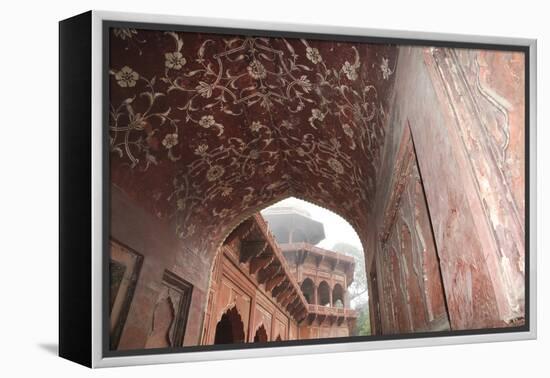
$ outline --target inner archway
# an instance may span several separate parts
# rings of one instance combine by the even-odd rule
[[[244,342],[244,328],[242,320],[236,306],[231,307],[233,308],[227,310],[222,316],[222,317],[216,326],[215,339],[214,344],[225,344],[240,343]]]

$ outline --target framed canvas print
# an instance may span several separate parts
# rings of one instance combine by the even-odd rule
[[[60,22],[60,355],[87,366],[97,367],[524,339],[536,338],[535,236],[536,40],[283,24],[91,11]]]

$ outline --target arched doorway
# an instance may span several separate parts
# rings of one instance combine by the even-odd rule
[[[314,285],[313,281],[309,278],[307,278],[302,281],[301,288],[303,294],[306,300],[309,304],[313,304],[315,303],[314,290]]]
[[[268,336],[265,328],[263,324],[257,329],[257,330],[254,337],[254,341],[255,343],[259,342],[264,343],[268,341]]]
[[[333,304],[332,302],[333,307],[343,308],[344,306],[344,291],[341,285],[337,283],[334,287],[332,293],[332,298]]]
[[[222,316],[216,327],[215,339],[214,344],[223,344],[240,343],[244,342],[244,328],[242,320],[236,306],[231,307],[233,308],[227,310]]]
[[[318,301],[317,303],[322,306],[329,306],[331,305],[330,296],[330,288],[327,282],[326,281],[322,281],[319,285],[318,292]]]

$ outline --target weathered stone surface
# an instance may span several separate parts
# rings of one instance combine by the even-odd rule
[[[383,207],[391,202],[392,194],[403,184],[393,182],[389,173],[403,163],[399,157],[399,146],[404,133],[411,132],[431,226],[426,221],[423,234],[432,230],[441,272],[451,330],[500,327],[520,324],[524,316],[524,206],[523,199],[524,171],[524,91],[522,55],[518,53],[474,50],[414,48],[401,48],[399,57],[392,109],[377,193],[379,209],[375,211],[372,227],[380,227]],[[377,246],[372,234],[368,247],[378,251],[368,264],[378,282],[380,306],[382,332],[402,332],[404,323],[415,324],[409,318],[397,319],[390,317],[399,306],[393,298],[401,289],[403,298],[417,298],[411,285],[402,286],[397,275],[384,279],[384,271],[395,264]],[[435,300],[433,282],[438,280],[427,279],[431,293],[426,297]],[[399,244],[389,249],[397,265]],[[436,262],[432,257],[430,275],[437,276]],[[390,304],[383,295],[391,293]]]
[[[147,38],[158,44],[130,46],[112,35],[112,82],[111,237],[144,257],[120,340],[118,349],[138,349],[164,343],[164,329],[170,322],[169,306],[162,301],[162,277],[167,270],[187,280],[193,287],[184,345],[212,342],[218,320],[234,307],[240,315],[245,340],[252,340],[262,325],[269,340],[337,336],[350,329],[338,312],[309,306],[292,281],[278,277],[287,268],[271,266],[272,261],[259,258],[270,247],[251,226],[236,237],[235,229],[258,210],[288,196],[297,196],[339,213],[354,226],[365,248],[372,329],[376,334],[500,327],[523,324],[525,312],[525,201],[524,61],[522,53],[365,45],[358,49],[357,79],[350,71],[338,71],[347,61],[355,61],[354,45],[343,43],[275,39],[257,43],[280,50],[308,66],[306,77],[312,84],[308,102],[297,114],[291,112],[297,101],[296,92],[268,111],[257,103],[237,102],[213,108],[207,87],[190,76],[174,71],[174,55],[170,59],[172,67],[165,66],[165,53],[173,48],[178,35],[147,32]],[[342,270],[345,261],[306,247],[293,257],[300,282],[314,271],[315,301],[319,299],[319,281],[328,279],[331,288],[348,286],[350,276],[325,272]],[[231,271],[254,263],[265,292],[258,294],[254,284],[232,285],[219,274],[233,260]],[[239,37],[233,43],[248,45],[246,57],[231,64],[230,75],[243,75],[236,88],[254,87],[255,99],[262,92],[248,70],[253,61],[249,40]],[[214,38],[208,58],[217,65],[216,51],[226,51],[222,37],[205,35],[191,37],[182,48],[177,44],[190,66],[205,39]],[[226,239],[229,245],[245,239],[250,242],[244,254],[228,248],[222,260],[214,258]],[[317,48],[325,58],[325,67],[311,61],[311,47]],[[339,87],[332,78],[326,86],[319,78],[331,73],[347,83]],[[131,85],[134,75],[122,69],[132,61],[141,78]],[[196,94],[198,109],[186,110],[184,105]],[[148,96],[162,92],[148,111]],[[200,122],[201,118],[213,114],[215,123]],[[282,67],[276,57],[270,68]],[[345,102],[346,92],[354,101]],[[238,118],[226,111],[240,112]]]

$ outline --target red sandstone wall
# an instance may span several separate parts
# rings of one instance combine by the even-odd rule
[[[172,225],[162,220],[157,219],[148,212],[140,208],[116,187],[111,187],[111,238],[133,249],[144,256],[143,263],[126,321],[118,347],[119,350],[134,349],[139,349],[158,346],[158,343],[147,343],[148,338],[153,335],[153,320],[155,311],[157,311],[157,321],[171,322],[173,315],[170,311],[163,311],[162,294],[164,289],[162,285],[162,278],[165,270],[169,270],[193,284],[193,291],[189,314],[184,340],[186,345],[198,345],[204,311],[209,277],[203,273],[211,271],[209,265],[199,257],[191,253],[184,253],[185,247],[179,239],[175,238]]]
[[[209,294],[209,301],[205,319],[205,326],[202,339],[202,345],[213,344],[215,339],[216,326],[226,311],[234,306],[236,306],[244,326],[246,342],[253,342],[256,331],[262,326],[266,329],[269,341],[274,341],[279,337],[283,340],[289,340],[325,337],[338,337],[349,336],[349,329],[347,323],[338,324],[325,322],[320,324],[316,321],[311,324],[304,322],[298,325],[295,320],[282,310],[272,297],[268,295],[251,279],[249,274],[238,265],[238,253],[228,246],[224,246],[215,263]]]
[[[213,344],[215,339],[216,326],[226,311],[235,305],[243,323],[246,342],[253,342],[256,331],[263,325],[267,333],[268,341],[273,341],[280,337],[282,341],[295,338],[295,333],[289,334],[291,328],[296,329],[296,321],[282,311],[278,305],[251,279],[249,274],[241,269],[238,262],[238,253],[229,246],[223,246],[215,262],[209,294],[209,301],[205,319],[202,342],[203,346]]]
[[[524,314],[524,168],[524,97],[523,59],[520,53],[418,48],[401,48],[396,73],[396,83],[381,172],[376,193],[378,199],[372,226],[379,232],[385,214],[384,209],[390,200],[393,188],[390,173],[399,163],[397,157],[404,130],[410,125],[432,226],[435,245],[440,262],[446,301],[452,329],[472,329],[522,324]],[[379,299],[386,303],[387,293],[393,299],[401,288],[399,275],[391,275],[394,256],[381,254],[379,235],[373,232],[368,240],[369,249],[377,252],[368,256],[368,271],[376,271]],[[371,304],[372,312],[380,307],[382,332],[401,332],[409,319],[390,319],[400,306],[392,299],[389,303]],[[413,302],[416,295],[409,289],[400,295]],[[399,249],[399,243],[393,247]]]
[[[378,278],[382,285],[378,288],[384,301],[377,309],[383,317],[378,316],[384,333],[404,333],[431,330],[449,330],[449,325],[439,267],[430,221],[410,133],[408,127],[404,130],[397,154],[389,189],[384,193],[388,196],[379,204],[385,204],[377,209],[379,222],[376,226],[378,233],[376,243],[373,247],[376,252],[375,261]]]

